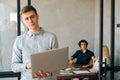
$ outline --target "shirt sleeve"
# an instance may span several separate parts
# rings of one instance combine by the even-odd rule
[[[20,37],[17,37],[13,46],[13,50],[12,59],[12,66],[11,64],[12,71],[17,72],[22,72],[26,70],[25,68],[26,66],[27,65],[23,63],[22,59],[22,55],[21,44],[22,46],[20,39]]]
[[[92,56],[95,56],[94,53],[95,52],[92,52]]]
[[[57,38],[55,34],[53,34],[51,44],[51,49],[56,48],[58,48],[58,42]]]
[[[77,51],[71,56],[73,59],[77,58],[78,54],[79,56],[79,51]]]

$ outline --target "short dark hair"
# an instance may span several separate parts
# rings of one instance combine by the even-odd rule
[[[85,40],[80,40],[78,44],[80,46],[82,42],[86,43],[86,47],[88,44],[89,43]]]
[[[24,6],[20,13],[21,16],[22,14],[27,12],[30,11],[34,11],[37,16],[37,11],[36,10],[33,6],[29,5],[25,6]]]

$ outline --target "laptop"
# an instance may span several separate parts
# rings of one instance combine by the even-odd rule
[[[68,68],[68,47],[63,47],[65,48],[58,48],[50,50],[48,50],[44,52],[39,52],[35,54],[33,54],[31,55],[31,59],[32,73],[32,78],[33,76],[34,73],[38,73],[39,70],[41,70],[45,72],[50,72],[54,73],[60,71],[58,70],[65,69],[67,66]]]

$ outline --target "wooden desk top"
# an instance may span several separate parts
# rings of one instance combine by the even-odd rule
[[[96,79],[98,75],[97,73],[84,73],[78,74],[72,73],[74,74],[58,74],[57,76],[57,80],[65,79],[78,78],[96,78],[94,79],[98,80]]]
[[[90,78],[94,78],[98,75],[95,73],[84,73],[80,74],[59,74],[57,75],[57,79],[61,78],[59,79],[63,78],[62,79],[75,78],[85,78],[86,77]]]

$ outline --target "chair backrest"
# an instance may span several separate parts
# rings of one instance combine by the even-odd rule
[[[107,64],[110,64],[110,57],[109,50],[107,45],[103,45],[103,58],[106,58],[107,60]]]

